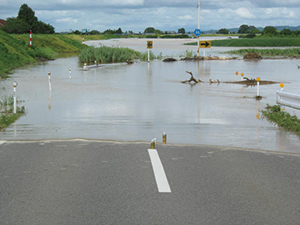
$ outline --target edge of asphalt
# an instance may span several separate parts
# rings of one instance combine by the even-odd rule
[[[146,141],[130,141],[108,140],[95,139],[77,138],[72,138],[70,139],[48,139],[26,140],[0,140],[0,146],[4,144],[19,143],[33,143],[42,142],[46,143],[57,142],[95,142],[102,143],[119,144],[123,145],[132,144],[138,144],[149,145],[149,149],[151,143]],[[245,148],[228,146],[214,145],[195,144],[191,144],[169,143],[165,144],[159,143],[155,143],[159,147],[163,146],[164,147],[170,146],[171,147],[177,147],[175,146],[182,147],[186,146],[189,147],[214,148],[219,150],[222,151],[234,150],[235,151],[247,151],[261,153],[266,154],[270,154],[291,155],[300,156],[300,153],[288,151],[283,151],[265,150],[257,149]]]

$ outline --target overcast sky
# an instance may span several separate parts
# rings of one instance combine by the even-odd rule
[[[188,31],[192,31],[198,27],[198,0],[26,0],[0,0],[0,19],[4,19],[17,16],[20,6],[25,3],[34,10],[39,20],[54,26],[56,32],[75,30],[80,30],[86,28],[90,30],[98,30],[102,32],[107,29],[118,29],[120,26],[123,31],[143,32],[147,27],[152,27],[164,31],[178,31],[179,28],[184,28]],[[252,25],[259,27],[283,25],[294,26],[300,25],[300,0],[201,0],[201,30],[228,28],[238,27],[243,24]]]

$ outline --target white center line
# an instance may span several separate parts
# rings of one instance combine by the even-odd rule
[[[171,193],[171,191],[166,175],[162,164],[159,156],[156,150],[157,149],[148,149],[148,151],[152,165],[154,174],[158,189],[159,192],[164,193]]]
[[[0,139],[0,145],[4,144],[6,141],[1,141]]]

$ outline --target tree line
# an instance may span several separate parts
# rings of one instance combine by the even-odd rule
[[[7,33],[21,34],[30,32],[31,29],[33,33],[39,34],[53,34],[55,31],[54,27],[51,25],[38,20],[39,19],[35,16],[35,12],[26,4],[22,4],[20,8],[17,17],[12,17],[7,19],[6,23],[1,29]]]
[[[267,26],[261,31],[257,28],[255,26],[243,24],[239,27],[238,34],[247,34],[248,37],[255,37],[256,34],[260,34],[268,36],[277,36],[275,35],[289,36],[293,35],[294,36],[300,36],[300,30],[292,31],[289,29],[284,29],[280,31],[275,27],[273,26]],[[221,28],[217,33],[218,34],[229,34],[230,32],[230,30],[225,28]]]

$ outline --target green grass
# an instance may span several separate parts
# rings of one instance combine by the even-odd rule
[[[212,46],[217,47],[300,47],[300,38],[289,38],[271,37],[265,38],[267,37],[255,37],[257,38],[252,38],[244,39],[246,38],[238,39],[214,40],[212,42],[211,40]],[[185,45],[197,45],[197,42],[192,42],[194,43],[189,43]]]
[[[93,47],[89,47],[82,50],[79,56],[79,60],[81,63],[85,63],[92,64],[96,61],[99,63],[117,63],[131,61],[137,59],[141,60],[142,61],[147,61],[148,59],[148,52],[141,53],[137,51],[127,48],[120,48],[114,47],[102,46],[97,48]],[[155,56],[150,50],[150,60],[158,59],[162,59],[162,55],[161,53],[157,56]]]
[[[74,38],[74,36],[62,35],[55,35],[57,34],[49,35],[33,35],[33,45],[30,49],[29,42],[29,35],[10,35],[0,30],[0,78],[5,79],[12,70],[26,65],[35,63],[41,60],[46,60],[53,59],[61,53],[79,53],[81,49],[87,46],[82,46],[81,41]]]
[[[298,135],[300,135],[300,120],[294,115],[295,116],[291,116],[289,113],[282,111],[280,106],[278,105],[271,106],[267,105],[269,106],[265,109],[267,110],[262,110],[262,114],[264,118],[265,118],[274,124],[278,125],[278,126],[283,128],[287,130],[295,133]]]
[[[25,114],[25,108],[24,106],[18,107],[17,105],[17,110],[15,115],[13,112],[13,103],[14,99],[11,95],[10,97],[4,96],[0,101],[0,130],[2,130],[6,128],[13,123],[23,115]],[[18,104],[18,101],[17,102]]]
[[[225,52],[224,53],[234,54],[243,55],[250,53],[257,53],[262,56],[275,56],[294,57],[300,57],[300,48],[293,48],[289,49],[244,49],[236,50]]]
[[[270,38],[258,37],[257,38],[247,39],[234,39],[220,40],[216,40],[212,41],[212,46],[234,47],[296,47],[300,46],[300,38],[278,38],[274,37]]]
[[[98,48],[93,47],[89,47],[82,50],[79,56],[79,58],[80,62],[85,63],[94,63],[95,60],[99,63],[112,63],[125,62],[128,60],[130,61],[139,58],[141,54],[138,52],[128,48],[120,48],[112,47],[102,46]]]

